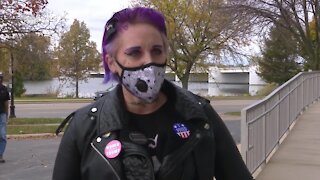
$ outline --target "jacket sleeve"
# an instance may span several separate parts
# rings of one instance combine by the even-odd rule
[[[206,105],[206,110],[210,119],[212,123],[215,142],[216,151],[215,158],[215,178],[218,180],[233,180],[238,179],[245,180],[249,180],[253,179],[251,174],[247,168],[235,143],[230,133],[221,118],[216,111],[212,108],[210,104]]]
[[[76,141],[75,137],[77,137],[76,132],[76,119],[72,119],[64,134],[62,138],[56,158],[53,173],[52,179],[55,180],[62,180],[81,179],[80,164],[80,155]]]

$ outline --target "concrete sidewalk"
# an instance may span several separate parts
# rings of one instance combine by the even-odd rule
[[[320,178],[320,102],[317,102],[309,107],[299,118],[292,130],[283,142],[259,175],[256,179],[259,180],[319,180]]]
[[[6,159],[6,163],[0,164],[0,180],[51,180],[54,162],[61,138],[57,137],[48,136],[44,137],[36,136],[26,138],[17,136],[8,140],[8,142],[4,158]]]

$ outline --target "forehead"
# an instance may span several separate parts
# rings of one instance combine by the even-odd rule
[[[137,24],[126,24],[122,27],[118,37],[118,42],[120,46],[119,48],[124,47],[136,45],[143,46],[163,45],[164,44],[162,39],[161,34],[156,28],[151,25],[143,23],[139,23]]]

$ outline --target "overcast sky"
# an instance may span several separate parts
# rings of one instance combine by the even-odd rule
[[[101,51],[101,42],[104,29],[103,29],[106,22],[114,13],[124,8],[129,7],[130,3],[130,0],[49,0],[49,3],[46,8],[47,8],[55,14],[61,15],[61,17],[64,13],[68,13],[66,17],[68,21],[66,22],[69,28],[75,18],[81,21],[84,21],[88,28],[89,28],[91,37],[90,40],[96,42],[98,50]],[[257,43],[252,43],[254,44],[244,49],[245,53],[249,52],[253,54],[260,53],[260,49],[258,48]]]
[[[90,40],[95,41],[97,45],[98,50],[101,51],[101,41],[105,24],[107,20],[111,17],[113,13],[118,11],[129,6],[131,0],[49,0],[49,3],[46,8],[47,8],[54,13],[58,15],[62,15],[67,12],[67,24],[69,28],[72,23],[74,19],[78,19],[80,21],[84,21],[87,27],[89,28],[91,37]]]

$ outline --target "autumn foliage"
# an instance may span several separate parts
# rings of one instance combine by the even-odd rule
[[[47,0],[3,0],[1,1],[0,2],[0,11],[2,16],[3,12],[3,10],[12,10],[16,12],[16,13],[20,13],[31,12],[35,17],[39,11],[45,7],[48,2]]]

